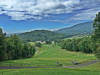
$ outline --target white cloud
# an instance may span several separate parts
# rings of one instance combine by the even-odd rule
[[[73,8],[72,10],[70,6],[71,6],[71,5],[79,3],[79,0],[73,1],[75,0],[66,0],[68,1],[62,0],[0,0],[0,8],[4,10],[3,11],[1,10],[0,9],[0,14],[1,14],[5,13],[6,15],[11,16],[12,19],[15,20],[26,20],[28,18],[33,18],[37,20],[39,20],[43,18],[43,17],[47,17],[49,13],[50,14],[59,14],[72,12]],[[25,14],[30,14],[31,16],[28,15],[27,17]],[[39,17],[35,17],[35,15],[39,15]],[[41,16],[42,14],[42,18]]]
[[[81,20],[88,19],[92,19],[94,18],[94,14],[100,10],[99,7],[100,7],[100,0],[0,0],[0,14],[5,14],[12,17],[10,18],[13,20],[24,20],[31,19],[40,20],[47,17],[50,17],[49,13],[50,14],[61,14],[74,13],[74,10],[85,9],[90,9],[90,11],[92,11],[90,15],[88,12],[84,12],[83,10],[83,12],[79,14],[79,13],[76,15],[74,15],[73,20],[80,20],[81,17]],[[91,10],[95,8],[99,8],[96,11],[93,11]],[[61,22],[63,21],[59,21],[55,20],[54,22]],[[86,16],[87,18],[84,17]]]
[[[44,20],[46,21],[57,22],[65,22],[65,20]]]
[[[49,31],[56,31],[60,29],[58,29],[52,29]]]
[[[100,10],[100,7],[99,7],[97,8],[96,8],[85,10],[77,14],[70,18],[70,20],[94,20],[96,16],[96,13],[97,15],[99,11],[100,12],[99,8]]]

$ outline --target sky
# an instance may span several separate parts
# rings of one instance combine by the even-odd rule
[[[59,29],[72,26],[76,24],[91,21],[93,21],[100,10],[100,0],[0,0],[0,26],[3,30],[5,32],[8,34],[14,33],[18,33],[30,31],[37,30],[41,30],[41,29],[53,31],[54,30],[59,30]]]

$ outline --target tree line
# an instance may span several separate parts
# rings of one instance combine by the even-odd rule
[[[60,43],[61,48],[63,49],[67,49],[69,51],[76,51],[76,52],[80,51],[86,53],[92,53],[92,51],[90,45],[91,40],[88,36],[87,38],[73,39],[62,40]]]
[[[32,57],[35,53],[35,46],[31,46],[30,44],[22,44],[21,40],[19,38],[16,34],[10,36],[6,36],[5,37],[6,33],[3,33],[2,28],[0,28],[0,61],[11,60],[19,59],[28,58]]]

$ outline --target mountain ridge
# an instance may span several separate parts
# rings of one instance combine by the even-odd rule
[[[53,32],[55,32],[67,34],[81,34],[88,33],[92,33],[93,29],[94,31],[93,26],[93,21],[89,21],[89,22],[80,23],[72,26],[70,27],[63,28],[56,31]]]
[[[22,33],[17,35],[21,40],[25,40],[29,42],[31,41],[35,42],[33,41],[44,41],[48,40],[53,41],[57,39],[63,39],[71,36],[73,35],[70,35],[59,33],[46,30],[34,30],[34,31]]]

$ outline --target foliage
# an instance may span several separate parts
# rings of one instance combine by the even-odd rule
[[[49,40],[44,41],[47,43],[45,44],[49,44],[53,43]]]
[[[5,38],[5,34],[3,33],[1,27],[0,29],[0,61],[7,60],[8,59],[7,56],[6,49],[7,51],[6,47]],[[5,57],[5,58],[4,59],[4,57]]]
[[[34,44],[36,45],[34,46],[41,47],[41,43],[39,42]]]
[[[62,40],[60,44],[60,45],[62,49],[66,49],[70,51],[77,51],[75,52],[80,51],[81,51],[85,53],[92,53],[92,51],[89,45],[90,41],[91,42],[89,37],[85,38],[73,39]]]
[[[11,37],[6,36],[8,37],[5,37],[5,33],[3,33],[1,27],[0,29],[0,61],[11,60],[20,59],[21,58],[25,58],[32,57],[35,53],[35,47],[27,44],[22,44],[21,40],[19,38],[16,34],[9,36]]]
[[[34,30],[36,31],[27,32],[19,34],[18,33],[18,37],[23,41],[23,43],[29,42],[32,41],[30,42],[40,41],[44,41],[48,40],[53,41],[57,39],[62,39],[72,36],[72,35],[63,34],[49,31],[47,30]]]
[[[93,25],[94,30],[93,34],[94,33],[91,37],[93,43],[92,44],[92,49],[96,57],[100,60],[100,12],[96,15],[96,19],[95,17]]]

